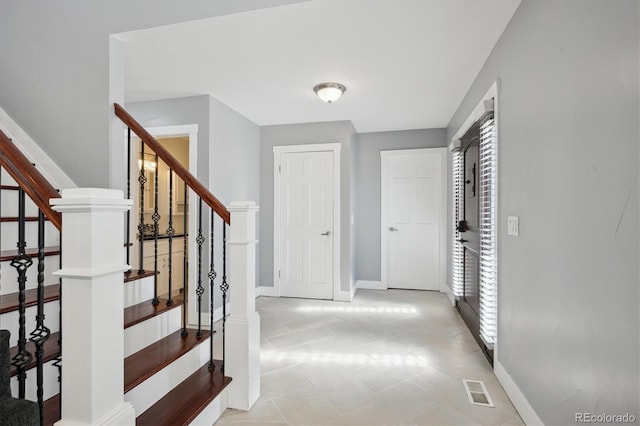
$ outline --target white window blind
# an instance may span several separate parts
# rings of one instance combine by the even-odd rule
[[[480,336],[489,349],[493,349],[496,337],[497,321],[497,263],[496,240],[496,170],[497,166],[496,149],[496,138],[495,123],[493,113],[483,118],[480,129],[480,144],[479,148],[480,162],[479,166],[480,194]]]
[[[462,189],[464,154],[459,149],[452,152],[452,189],[453,211],[453,231],[452,254],[452,290],[454,297],[463,297],[463,246],[459,241],[461,238],[457,228],[458,222],[464,220],[464,203],[462,197]]]

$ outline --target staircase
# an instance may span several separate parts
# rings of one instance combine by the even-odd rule
[[[231,327],[225,339],[227,277],[223,278],[223,317],[210,328],[206,322],[213,323],[213,296],[208,314],[202,310],[203,281],[210,281],[209,291],[213,295],[214,283],[218,284],[211,257],[211,270],[197,275],[197,300],[186,302],[192,282],[183,284],[174,278],[177,284],[169,294],[158,294],[157,272],[135,268],[122,274],[122,302],[121,319],[106,321],[93,312],[76,311],[74,289],[76,276],[69,273],[77,263],[78,254],[68,242],[71,234],[75,234],[73,241],[85,237],[78,226],[69,226],[61,236],[62,220],[59,211],[66,217],[63,190],[59,209],[49,207],[48,199],[60,197],[37,179],[25,179],[24,175],[40,175],[28,166],[8,137],[0,132],[0,241],[0,328],[10,330],[12,363],[11,395],[40,403],[41,424],[50,425],[61,419],[89,423],[112,424],[110,419],[95,421],[95,413],[83,413],[79,400],[89,393],[93,402],[96,394],[103,392],[99,377],[108,378],[112,371],[100,371],[99,367],[110,345],[93,335],[88,340],[85,332],[77,332],[88,323],[122,323],[123,373],[121,394],[110,404],[134,408],[137,425],[154,425],[213,424],[229,404],[229,389],[233,408],[249,409],[259,394],[259,374],[247,380],[250,370],[255,371],[259,324],[253,303],[255,278],[251,263],[248,271],[240,271],[235,282],[250,281],[237,297],[239,303],[235,310],[232,304]],[[186,312],[187,302],[199,305],[197,325],[188,323]],[[198,264],[207,263],[200,258],[204,239],[202,228],[202,200],[199,206]],[[84,370],[95,383],[87,389],[75,385]],[[245,261],[243,253],[252,253],[237,246],[235,258]],[[24,264],[33,263],[20,274],[17,259],[25,259]],[[239,216],[246,227],[247,209],[243,207]],[[241,356],[233,356],[226,364],[225,353],[241,352]],[[234,389],[230,371],[242,382]],[[226,260],[226,227],[223,222],[224,234],[223,246]],[[233,311],[239,312],[239,321],[233,321]],[[224,208],[226,221],[230,222],[231,214]],[[189,181],[193,177],[185,174],[187,185],[193,188]],[[92,359],[86,367],[82,357]],[[197,192],[205,189],[196,181]],[[124,222],[116,211],[115,221]],[[127,251],[131,245],[126,239],[124,245]],[[16,173],[21,166],[30,170]],[[243,334],[253,336],[250,343]],[[84,311],[96,311],[95,306]],[[99,346],[107,350],[94,350]]]

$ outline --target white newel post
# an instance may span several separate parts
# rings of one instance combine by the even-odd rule
[[[62,312],[62,346],[63,360],[62,405],[61,420],[55,425],[135,425],[135,413],[132,405],[124,401],[123,336],[123,272],[129,268],[124,263],[124,212],[131,208],[131,201],[123,199],[123,192],[116,190],[85,188],[62,190],[62,198],[51,200],[52,208],[62,214],[62,269],[54,274],[62,278],[63,307]]]
[[[226,322],[225,375],[232,378],[228,395],[228,407],[248,411],[260,396],[260,318],[255,309],[256,259],[256,214],[259,208],[252,202],[232,202],[228,209],[231,213],[230,237],[228,244],[230,267],[230,314]]]

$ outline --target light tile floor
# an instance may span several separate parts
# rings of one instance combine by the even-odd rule
[[[442,293],[404,290],[359,290],[351,303],[287,298],[258,298],[256,303],[261,319],[261,396],[249,413],[228,409],[216,424],[273,425],[523,425],[522,421],[494,375],[489,364],[458,314]],[[463,378],[484,381],[495,404],[495,409],[469,404],[462,382]]]

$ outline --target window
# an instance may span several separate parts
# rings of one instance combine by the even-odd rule
[[[452,153],[452,180],[453,220],[452,265],[452,290],[454,297],[458,298],[463,296],[463,247],[460,241],[461,237],[458,227],[459,221],[463,220],[464,216],[463,212],[464,206],[462,199],[463,161],[463,156],[461,150],[457,150]]]
[[[483,119],[480,129],[480,251],[480,336],[489,349],[493,349],[495,341],[497,328],[497,262],[496,239],[496,171],[497,167],[496,158],[496,147],[495,122],[493,112]]]

